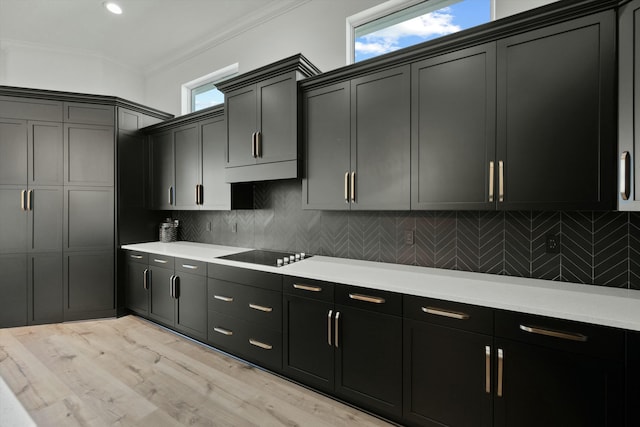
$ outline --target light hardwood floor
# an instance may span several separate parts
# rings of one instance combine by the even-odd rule
[[[0,329],[0,374],[39,426],[241,426],[389,426],[385,422],[283,379],[250,366],[172,333],[134,316],[126,316],[122,318],[6,329]]]

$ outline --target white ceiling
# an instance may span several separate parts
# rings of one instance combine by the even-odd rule
[[[140,72],[147,73],[205,49],[309,1],[308,0],[117,0],[125,12],[121,15],[112,15],[103,6],[104,0],[0,0],[0,41],[24,43],[99,55],[128,66]]]

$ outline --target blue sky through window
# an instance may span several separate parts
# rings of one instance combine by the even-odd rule
[[[490,6],[491,0],[453,0],[449,6],[407,20],[371,33],[357,36],[357,29],[354,49],[355,53],[355,62],[360,61],[450,34],[485,23],[490,21]],[[379,20],[386,20],[385,16]]]

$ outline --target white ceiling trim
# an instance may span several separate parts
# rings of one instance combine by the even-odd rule
[[[188,48],[184,48],[173,54],[169,54],[166,59],[144,68],[143,73],[147,76],[159,70],[172,67],[201,54],[221,44],[277,17],[285,14],[311,1],[312,0],[288,0],[286,3],[281,0],[272,0],[264,6],[247,15],[240,21],[236,21],[227,27],[216,32],[215,36]]]

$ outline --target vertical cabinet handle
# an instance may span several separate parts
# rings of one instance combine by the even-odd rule
[[[199,184],[196,184],[195,189],[195,204],[198,205],[200,204],[199,197]]]
[[[179,299],[180,295],[180,280],[179,276],[174,276],[173,283],[173,298],[175,299]]]
[[[349,174],[348,170],[345,174],[344,181],[344,195],[345,201],[348,205],[349,201]]]
[[[488,394],[492,393],[491,392],[491,347],[489,346],[485,346],[485,392]]]
[[[261,140],[261,133],[259,130],[257,133],[256,131],[256,135],[255,140],[256,138],[255,147],[256,145],[255,153],[257,158],[262,157]]]
[[[622,153],[620,160],[620,195],[622,200],[628,200],[630,196],[630,188],[631,172],[630,155],[628,151]]]
[[[21,210],[25,211],[26,209],[26,190],[22,190],[21,193],[21,198],[20,202]]]
[[[204,195],[203,184],[200,184],[199,187],[199,204],[202,205],[204,204]]]
[[[504,163],[501,159],[499,162],[499,184],[498,182],[499,188],[499,202],[504,202]]]
[[[149,270],[147,269],[145,269],[143,273],[143,287],[145,290],[149,290],[148,277]]]
[[[332,346],[331,333],[332,322],[332,318],[333,310],[329,310],[327,318],[327,341],[329,346]]]
[[[495,173],[494,168],[494,161],[490,161],[489,164],[489,202],[493,202],[494,200],[494,177]]]
[[[503,349],[498,349],[498,368],[497,391],[497,397],[502,397],[503,395],[503,381],[504,357],[504,353]]]
[[[356,198],[355,189],[355,175],[356,175],[355,171],[352,171],[351,174],[351,202],[354,203],[355,203]]]
[[[170,278],[169,283],[170,281],[170,289],[169,287],[170,297],[173,298],[174,298],[174,280],[175,276],[173,274]]]
[[[27,193],[27,211],[31,211],[32,210],[32,206],[33,190],[29,189]]]
[[[338,311],[335,316],[334,329],[334,343],[336,348],[339,348],[339,322],[340,312]]]
[[[173,205],[173,188],[171,185],[168,189],[168,201],[169,205]]]

